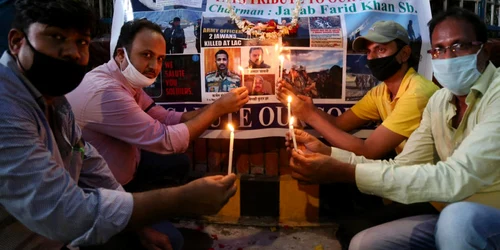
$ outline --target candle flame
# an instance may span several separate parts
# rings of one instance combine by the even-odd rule
[[[239,70],[243,73],[244,72],[244,68],[240,66],[238,66]]]
[[[234,126],[233,128],[232,124],[228,124],[228,127],[231,132],[234,132]]]
[[[285,56],[281,55],[280,54],[279,59],[281,63],[282,64],[283,64],[284,58],[284,57]]]
[[[291,118],[290,116],[290,122],[289,120],[291,126],[292,125],[294,124],[294,119],[296,119],[292,116]]]
[[[275,51],[278,51],[279,45],[277,44],[275,44]]]
[[[289,95],[287,99],[288,103],[291,103],[292,99],[291,95],[290,97]]]

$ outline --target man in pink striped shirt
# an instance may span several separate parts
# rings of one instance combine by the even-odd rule
[[[140,175],[142,166],[141,150],[149,155],[154,154],[155,168],[172,168],[175,164],[175,159],[166,155],[182,153],[188,148],[189,142],[199,137],[211,124],[217,118],[225,114],[238,111],[248,100],[248,92],[245,87],[235,89],[222,96],[219,100],[198,110],[189,112],[179,112],[169,111],[158,105],[141,89],[152,84],[160,72],[165,55],[166,43],[163,37],[161,27],[151,22],[144,19],[127,22],[123,25],[114,54],[114,58],[107,63],[96,68],[87,74],[77,89],[67,95],[75,115],[76,120],[83,131],[83,138],[94,145],[107,162],[117,180],[127,188],[136,175]],[[189,169],[184,166],[185,172]]]

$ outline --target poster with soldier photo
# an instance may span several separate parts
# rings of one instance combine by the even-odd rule
[[[273,74],[255,74],[251,75],[244,75],[244,80],[243,78],[244,86],[248,88],[249,94],[249,95],[253,96],[262,95],[273,95],[275,94],[274,89],[275,91],[275,75]]]
[[[425,51],[429,46],[429,36],[426,24],[431,18],[430,1],[414,0],[341,1],[301,1],[301,9],[295,18],[296,1],[285,1],[277,4],[272,1],[239,1],[207,0],[115,0],[115,10],[123,10],[123,15],[114,15],[111,45],[116,44],[122,22],[135,18],[146,18],[160,25],[167,43],[165,66],[156,83],[144,89],[155,101],[177,111],[194,110],[218,99],[232,89],[243,86],[249,90],[250,100],[241,110],[219,119],[203,136],[207,138],[219,138],[226,122],[231,120],[239,129],[238,138],[254,138],[272,136],[282,136],[286,126],[286,105],[276,99],[276,84],[280,77],[291,84],[296,92],[312,98],[317,107],[334,116],[340,115],[365,96],[368,91],[379,83],[367,66],[366,52],[352,50],[352,43],[357,37],[366,35],[373,24],[378,21],[389,20],[397,22],[406,29],[414,58],[412,66],[421,74],[430,79],[432,75],[431,58]],[[276,35],[284,26],[289,34]],[[298,25],[291,27],[293,17]],[[284,56],[283,64],[279,61],[279,56]],[[254,30],[257,36],[250,35]]]
[[[204,49],[204,58],[205,86],[205,92],[209,93],[226,92],[230,91],[232,89],[242,86],[241,75],[239,67],[241,64],[241,52],[240,48],[212,48],[210,49]],[[218,99],[216,98],[221,96],[217,94],[213,94],[210,98]]]
[[[202,13],[198,11],[184,10],[168,10],[166,11],[158,11],[134,12],[134,18],[136,19],[145,18],[157,24],[162,28],[166,43],[166,54],[189,54],[200,53],[200,44],[199,33]]]
[[[245,74],[250,73],[268,73],[273,71],[270,71],[279,67],[276,59],[279,55],[279,51],[276,51],[275,47],[265,46],[252,46],[250,47],[245,47],[241,49],[242,53],[242,66],[245,70]]]
[[[326,99],[337,99],[341,98],[342,92],[342,80],[343,54],[343,50],[301,50],[295,49],[290,51],[290,56],[289,60],[285,60],[283,70],[283,79],[292,85],[297,93],[313,98]]]

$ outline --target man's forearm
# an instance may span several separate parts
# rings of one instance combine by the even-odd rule
[[[307,115],[304,117],[297,117],[301,120],[314,127],[315,124],[323,124],[322,122],[326,121],[331,124],[334,125],[336,124],[336,117],[332,116],[328,114],[322,110],[316,108],[310,111],[312,112],[307,112]],[[293,113],[293,108],[292,111]]]
[[[132,215],[126,228],[128,230],[135,230],[140,229],[155,222],[181,215],[185,215],[188,213],[183,206],[183,197],[181,187],[176,187],[170,188],[159,189],[151,191],[139,193],[133,193],[133,198],[134,202]]]
[[[186,112],[185,112],[182,114],[180,122],[185,122],[190,120],[197,116],[199,114],[207,109],[209,105],[206,105],[201,108],[197,110]]]
[[[314,114],[313,113],[311,118],[312,122],[308,123],[323,136],[331,145],[342,149],[347,150],[359,155],[363,153],[364,147],[364,141],[340,129],[333,125],[328,121],[319,117],[323,113],[331,117],[331,116],[321,111]]]
[[[190,140],[193,140],[199,137],[215,120],[223,114],[219,109],[218,111],[216,105],[208,105],[194,117],[186,122],[185,123],[189,131]]]

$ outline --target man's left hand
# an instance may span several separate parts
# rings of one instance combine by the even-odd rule
[[[318,153],[300,153],[292,149],[292,156],[290,160],[290,165],[292,172],[292,177],[300,181],[310,183],[316,183],[320,184],[324,183],[345,182],[355,182],[355,166],[345,163],[340,162],[332,157]]]
[[[146,227],[138,231],[139,238],[141,242],[142,246],[149,250],[173,250],[169,239],[168,236],[149,227]]]

